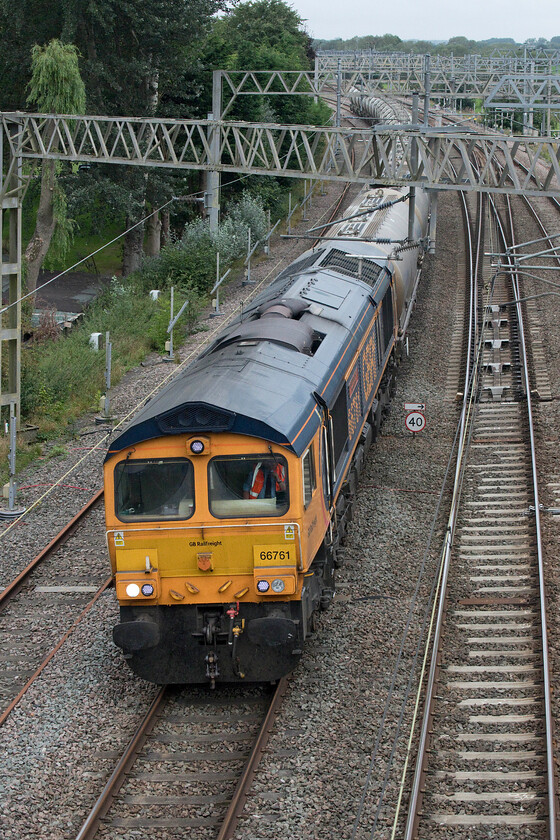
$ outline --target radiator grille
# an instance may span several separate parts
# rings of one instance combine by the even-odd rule
[[[234,423],[235,415],[201,403],[194,403],[177,409],[158,419],[159,425],[163,433],[168,433],[188,431],[198,432],[202,431],[215,432],[228,431]]]
[[[366,259],[350,256],[339,250],[333,249],[327,255],[320,267],[331,267],[348,276],[360,279],[372,286],[374,285],[383,269],[384,268]]]

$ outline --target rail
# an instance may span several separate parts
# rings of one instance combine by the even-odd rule
[[[437,604],[437,618],[433,632],[430,669],[426,684],[426,697],[419,741],[418,757],[414,775],[404,838],[410,840],[417,836],[427,761],[427,750],[432,719],[435,689],[442,652],[442,626],[446,608],[446,592],[455,528],[457,521],[468,448],[466,444],[472,433],[473,407],[480,397],[478,390],[482,360],[482,337],[477,343],[477,354],[469,387],[464,396],[461,420],[462,430],[451,508],[441,558],[442,571]],[[540,645],[542,649],[542,675],[545,730],[547,825],[548,840],[557,840],[556,784],[553,745],[549,663],[547,640],[547,623],[537,470],[528,362],[518,280],[512,258],[511,274],[513,299],[505,305],[515,307],[520,350],[522,392],[527,404],[528,440],[531,469],[531,493],[534,501],[535,517],[533,534],[536,543],[537,557],[540,629]],[[507,825],[510,818],[513,826],[515,817],[505,814],[487,818],[489,823]],[[450,824],[475,824],[473,816],[465,815],[464,819],[459,817],[450,820]],[[497,210],[493,207],[496,224],[504,241],[506,235]],[[482,666],[457,667],[451,670],[468,672],[486,669]],[[513,599],[502,598],[496,602],[505,606],[520,602]],[[477,731],[467,738],[484,740],[484,736]],[[503,671],[510,666],[486,667],[490,671]],[[432,819],[447,821],[449,816],[435,814]],[[464,603],[491,603],[474,598]],[[485,656],[497,656],[498,652],[491,649]],[[509,206],[510,226],[513,234],[513,220]],[[488,318],[486,306],[482,317]],[[485,821],[481,815],[481,825]],[[499,736],[489,735],[490,739]],[[498,717],[494,722],[500,724]],[[531,739],[537,736],[527,735]]]

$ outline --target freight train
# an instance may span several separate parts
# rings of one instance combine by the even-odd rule
[[[428,203],[423,191],[416,195],[412,244],[407,190],[365,188],[327,235],[279,274],[186,370],[147,402],[110,445],[104,467],[107,539],[121,615],[112,635],[136,675],[159,684],[274,681],[293,670],[314,627],[317,612],[327,608],[334,595],[338,548],[344,540],[365,456],[375,438],[391,394],[416,289],[428,218]]]

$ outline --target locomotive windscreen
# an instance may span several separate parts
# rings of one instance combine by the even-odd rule
[[[209,465],[209,500],[211,513],[219,518],[240,516],[245,517],[269,515],[280,516],[286,513],[289,507],[287,462],[282,456],[276,455],[272,459],[269,454],[262,455],[219,457],[212,459]]]
[[[162,459],[144,460],[136,459],[119,462],[115,468],[115,511],[118,518],[123,521],[146,521],[166,519],[186,519],[193,515],[194,509],[194,480],[192,463],[187,459]]]

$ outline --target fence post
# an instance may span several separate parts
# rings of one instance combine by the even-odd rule
[[[291,223],[292,209],[291,211],[292,203],[292,194],[290,191],[289,195],[288,220],[288,235],[291,235]]]
[[[270,247],[271,225],[271,217],[270,210],[267,210],[267,235],[265,240],[264,251],[266,257],[268,258],[270,254]]]
[[[217,255],[216,281],[210,293],[211,295],[216,291],[215,306],[215,311],[209,315],[211,318],[215,317],[219,317],[223,314],[220,310],[219,295],[219,288],[224,280],[225,280],[232,269],[228,269],[222,277],[220,277],[220,256],[218,252]]]
[[[105,419],[110,419],[110,409],[111,395],[110,396],[111,385],[112,349],[112,344],[110,341],[110,334],[108,330],[106,333],[106,363],[105,378],[106,390],[104,408]]]
[[[99,424],[108,422],[112,419],[110,416],[110,411],[111,395],[110,397],[111,381],[112,351],[112,345],[110,341],[110,334],[107,330],[105,334],[106,365],[105,370],[105,394],[101,397],[100,404],[100,411],[102,412],[102,416],[95,418],[95,422]]]
[[[7,490],[8,504],[8,510],[0,510],[0,519],[8,519],[15,518],[24,513],[25,508],[15,508],[17,488],[15,477],[16,469],[17,420],[17,401],[11,400],[9,404],[10,413],[9,424],[6,424],[10,439],[10,446],[8,458],[10,475],[9,484],[4,487],[4,498]]]

